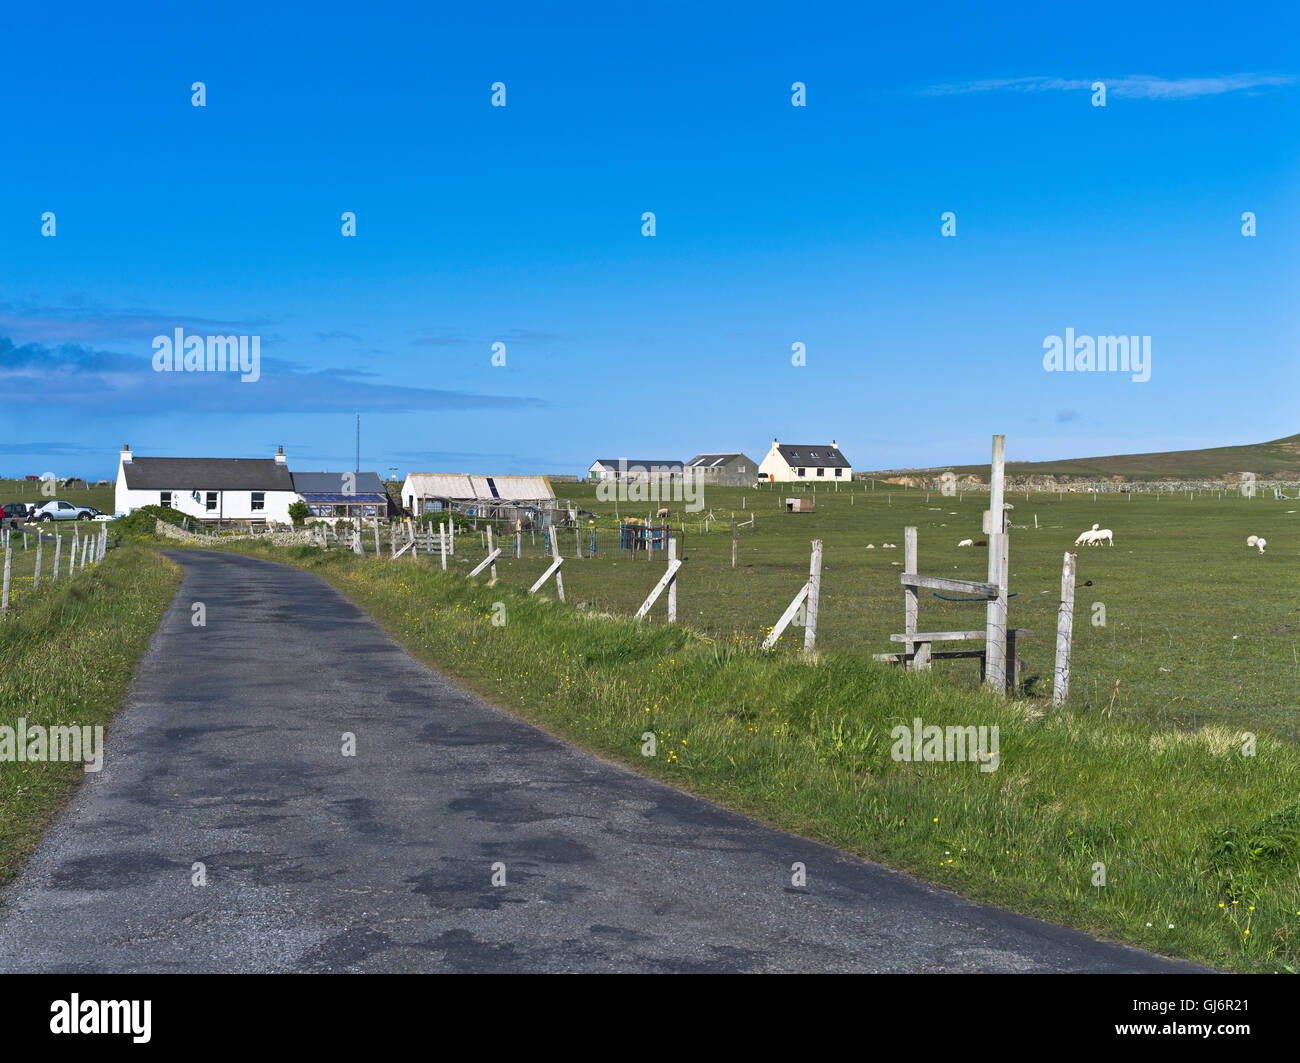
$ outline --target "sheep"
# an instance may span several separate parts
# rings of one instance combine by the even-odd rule
[[[1088,541],[1088,545],[1093,546],[1100,546],[1103,540],[1109,545],[1113,547],[1113,533],[1111,529],[1102,529],[1098,530],[1094,530],[1091,537]]]
[[[959,548],[968,547],[973,547],[973,540],[969,539],[964,539],[957,544]]]
[[[662,508],[657,511],[656,516],[660,518],[667,518],[669,515],[669,508]]]
[[[1091,544],[1094,536],[1099,531],[1099,524],[1094,523],[1091,530],[1086,531],[1080,534],[1075,540],[1074,545]]]
[[[1257,539],[1256,546],[1257,544],[1258,551],[1261,555],[1265,552],[1266,540],[1262,537]]]
[[[1247,537],[1246,543],[1248,547],[1256,546],[1259,537],[1253,534]]]
[[[882,549],[893,549],[897,548],[896,544],[884,543],[882,545]]]
[[[869,550],[871,549],[875,549],[875,548],[874,544],[868,544],[865,548]]]

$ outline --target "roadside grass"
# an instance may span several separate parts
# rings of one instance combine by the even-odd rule
[[[1294,971],[1300,959],[1300,804],[1300,749],[1286,739],[1260,733],[1253,757],[1244,755],[1240,731],[1219,725],[1181,732],[1140,718],[1107,718],[1095,711],[1054,712],[1039,698],[1001,702],[981,692],[958,689],[938,674],[908,675],[840,650],[819,651],[812,659],[755,651],[745,639],[709,637],[684,625],[645,624],[527,595],[517,587],[444,574],[424,560],[388,565],[339,552],[242,544],[231,549],[316,571],[364,608],[413,652],[496,703],[600,755],[767,821],[988,902],[1157,951],[1237,971]],[[919,718],[927,725],[1000,727],[999,770],[983,773],[972,763],[903,763],[891,758],[891,729]],[[656,735],[656,756],[641,755],[646,732]]]
[[[0,725],[13,728],[20,716],[30,725],[110,725],[125,696],[134,668],[180,584],[181,567],[146,548],[126,548],[109,552],[102,563],[52,585],[46,579],[35,597],[23,601],[0,626]],[[46,826],[84,776],[82,763],[0,761],[0,886],[12,879],[35,848]]]

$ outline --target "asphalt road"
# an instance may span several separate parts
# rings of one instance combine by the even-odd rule
[[[0,899],[0,971],[89,972],[365,971],[918,972],[1163,971],[1193,968],[1022,916],[971,904],[945,891],[695,799],[560,742],[479,700],[409,656],[364,613],[319,578],[295,569],[219,552],[171,553],[185,568],[184,583],[138,670],[128,701],[107,737],[104,769],[86,779],[25,870]],[[790,867],[806,864],[807,886],[792,887]],[[206,628],[191,625],[193,602],[206,606]],[[342,756],[343,733],[356,735],[356,757]],[[196,861],[206,866],[206,885],[191,884]],[[497,862],[505,865],[505,886],[491,884]]]

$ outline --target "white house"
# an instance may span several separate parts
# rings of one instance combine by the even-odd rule
[[[839,450],[836,442],[832,440],[829,444],[781,444],[775,438],[770,450],[759,466],[759,479],[780,482],[803,482],[852,481],[852,466]]]
[[[126,445],[121,452],[115,492],[115,514],[123,516],[142,506],[153,505],[176,509],[199,522],[244,521],[290,522],[288,507],[298,499],[282,447],[273,458],[259,459],[135,457]]]
[[[684,465],[680,460],[663,460],[629,459],[598,459],[589,467],[588,478],[593,481],[616,480],[648,480],[652,475],[666,479],[682,477]]]

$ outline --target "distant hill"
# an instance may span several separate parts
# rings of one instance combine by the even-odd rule
[[[1243,472],[1252,472],[1262,479],[1300,479],[1300,434],[1264,443],[1194,450],[1104,456],[1036,462],[1008,462],[1005,470],[1010,478],[1039,477],[1060,480],[1076,479],[1091,480],[1117,479],[1137,481],[1233,478]],[[989,465],[985,465],[946,466],[929,469],[886,470],[864,474],[878,479],[898,477],[932,477],[949,470],[959,477],[971,476],[987,481]]]

